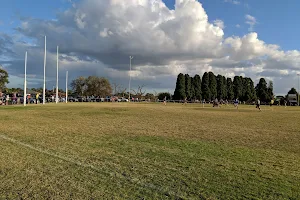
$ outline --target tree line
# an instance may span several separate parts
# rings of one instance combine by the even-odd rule
[[[213,72],[205,72],[201,78],[197,73],[194,77],[189,76],[189,74],[185,74],[180,73],[177,77],[176,85],[173,98],[175,100],[182,100],[186,98],[190,100],[208,100],[208,101],[216,99],[230,100],[237,99],[241,101],[255,101],[258,97],[261,101],[268,102],[274,98],[273,87],[272,80],[267,84],[266,80],[263,78],[260,79],[258,84],[254,87],[254,83],[250,77],[235,76],[232,81],[232,79],[221,75],[220,74],[216,76]]]
[[[80,76],[72,81],[71,84],[72,89],[75,94],[82,96],[95,96],[104,97],[108,96],[112,94],[112,88],[110,83],[108,80],[108,79],[102,77],[92,76],[86,77]]]
[[[213,100],[216,98],[226,100],[238,99],[241,101],[253,101],[258,98],[262,101],[267,102],[274,98],[273,87],[271,80],[268,84],[265,79],[261,78],[258,83],[254,88],[254,83],[251,78],[239,76],[235,76],[233,79],[220,75],[215,76],[213,72],[205,72],[201,78],[197,73],[193,78],[187,74],[180,73],[177,78],[175,91],[173,96],[166,92],[158,93],[154,90],[154,94],[148,93],[143,89],[143,85],[138,87],[137,89],[130,92],[130,96],[141,99],[144,98],[154,100],[168,98],[166,99],[181,100],[186,98],[192,100]],[[85,77],[81,76],[71,81],[72,92],[70,89],[67,93],[82,96],[96,96],[103,97],[113,95],[121,97],[128,98],[129,94],[126,89],[117,84],[110,84],[109,80],[102,77],[93,76]],[[0,93],[10,94],[17,93],[21,95],[23,94],[23,88],[7,88],[6,86],[9,82],[9,75],[0,65]],[[42,93],[43,89],[41,88],[31,88],[31,90],[38,93]],[[46,89],[46,96],[53,95],[55,91]],[[287,94],[299,94],[294,87]],[[60,94],[64,93],[63,89],[59,89]]]
[[[6,88],[6,84],[10,83],[9,82],[8,79],[9,77],[7,71],[5,71],[5,70],[1,68],[1,64],[0,66],[0,93],[2,93]]]

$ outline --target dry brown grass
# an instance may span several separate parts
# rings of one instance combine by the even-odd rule
[[[57,199],[99,199],[103,198],[126,199],[148,198],[153,199],[170,199],[179,198],[188,199],[215,198],[226,199],[230,198],[295,199],[300,199],[300,129],[299,120],[300,108],[292,108],[274,107],[273,111],[268,107],[263,107],[263,111],[259,112],[252,106],[243,106],[237,111],[232,106],[219,108],[204,108],[196,104],[184,106],[180,104],[169,104],[165,106],[160,104],[97,103],[85,104],[78,104],[17,107],[0,107],[1,134],[23,143],[15,143],[0,137],[0,181],[0,198]],[[27,147],[21,144],[30,144]]]

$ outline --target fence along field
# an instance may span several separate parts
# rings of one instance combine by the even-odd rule
[[[0,108],[1,129],[0,146],[0,198],[14,199],[18,198],[39,199],[51,198],[58,199],[85,199],[89,198],[100,199],[181,199],[233,199],[238,198],[249,199],[253,198],[270,199],[300,199],[300,157],[299,108],[291,107],[274,107],[273,111],[267,106],[262,106],[262,112],[258,112],[254,106],[240,106],[238,111],[232,106],[217,108],[207,107],[197,104],[182,105],[169,103],[166,107],[161,104],[96,103],[76,104],[78,103],[40,106],[31,105],[26,107],[12,106]]]

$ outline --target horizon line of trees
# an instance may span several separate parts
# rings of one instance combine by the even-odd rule
[[[232,79],[228,77],[223,76],[219,74],[217,76],[212,72],[205,72],[201,78],[197,73],[194,77],[189,76],[189,74],[178,74],[173,99],[176,100],[183,100],[186,98],[190,100],[212,100],[216,99],[230,100],[237,99],[241,101],[253,101],[258,99],[258,98],[262,101],[267,102],[274,98],[273,87],[273,83],[271,80],[268,85],[264,78],[260,79],[258,83],[255,88],[253,80],[248,77],[236,76]]]
[[[191,100],[213,100],[216,98],[225,100],[225,99],[229,100],[238,99],[242,101],[252,101],[258,98],[262,101],[269,101],[274,98],[273,87],[272,80],[268,84],[264,78],[260,79],[258,84],[254,88],[254,83],[250,77],[235,76],[233,79],[220,75],[215,76],[213,72],[205,72],[201,78],[197,73],[194,77],[191,77],[187,74],[180,73],[177,78],[175,91],[174,92],[174,96],[167,92],[157,93],[154,89],[154,94],[148,93],[143,89],[144,85],[140,86],[135,90],[131,88],[130,96],[134,97],[150,99],[163,99],[165,96],[167,99],[180,100],[187,98]],[[129,96],[128,90],[115,83],[111,84],[108,79],[102,77],[92,76],[86,77],[80,76],[72,81],[71,84],[72,90],[68,90],[69,95],[70,94],[85,96],[106,96],[113,95],[128,98]],[[6,86],[9,82],[9,74],[0,66],[0,94],[3,92],[8,94],[24,92],[22,88],[7,88]],[[288,91],[288,94],[298,94],[297,90],[294,88]],[[41,88],[31,88],[32,91],[42,93],[43,89]],[[53,90],[46,89],[46,96],[53,94]],[[59,89],[59,93],[61,94],[65,92],[63,89]]]

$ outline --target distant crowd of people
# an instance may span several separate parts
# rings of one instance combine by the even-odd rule
[[[217,98],[213,101],[209,101],[209,104],[212,103],[212,106],[215,107],[220,107],[222,105],[229,105],[229,101],[227,100],[222,100],[221,98],[220,102]],[[255,108],[261,111],[261,103],[260,99],[257,99],[255,102]],[[237,109],[238,109],[240,102],[238,99],[235,99],[233,102],[234,107]],[[186,98],[182,101],[182,105],[186,105],[188,102],[187,98]],[[271,99],[269,103],[269,104],[271,108],[274,104],[274,99]],[[167,98],[166,96],[163,100],[163,104],[166,105],[167,103]],[[284,106],[287,107],[287,102],[288,101],[284,100]],[[203,101],[202,99],[202,104],[204,105],[206,103],[205,98]],[[245,105],[245,102],[244,103]]]
[[[1,96],[0,94],[0,106],[7,105],[23,104],[24,103],[24,99],[23,97],[19,97],[15,95],[11,96],[2,94]],[[43,100],[39,93],[35,95],[28,95],[26,98],[26,103],[29,104],[34,104],[43,103]],[[49,97],[51,98],[46,98],[46,102],[53,102],[55,101],[55,97],[53,96]],[[60,98],[60,101],[65,101],[65,98]]]

